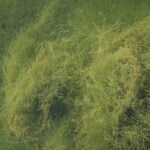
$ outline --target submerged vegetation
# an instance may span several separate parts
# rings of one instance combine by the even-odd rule
[[[101,150],[148,150],[150,146],[150,114],[149,110],[150,102],[150,0],[110,0],[49,0],[0,0],[0,150]]]

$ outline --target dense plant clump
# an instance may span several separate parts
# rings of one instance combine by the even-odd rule
[[[0,0],[0,41],[0,126],[0,150],[101,150],[148,150],[150,146],[150,114],[149,110],[150,102],[150,15],[150,0],[125,0],[127,1],[119,0],[79,0],[75,1],[71,0],[46,0],[42,1],[38,0]]]

